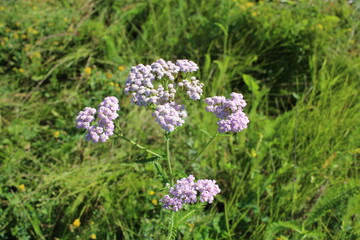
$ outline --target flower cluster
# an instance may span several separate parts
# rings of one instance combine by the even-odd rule
[[[163,207],[166,209],[172,210],[176,212],[182,209],[183,205],[187,203],[195,203],[199,200],[201,202],[205,202],[212,203],[215,195],[217,195],[221,191],[217,184],[215,180],[198,180],[196,183],[194,177],[195,176],[191,175],[186,178],[183,178],[177,181],[177,182],[174,186],[170,188],[169,195],[165,195],[163,199],[159,201],[163,203]]]
[[[118,117],[117,111],[120,110],[118,100],[116,97],[106,97],[100,104],[97,111],[93,108],[87,107],[82,111],[80,111],[76,119],[76,127],[79,128],[88,130],[88,133],[86,135],[86,140],[90,141],[90,140],[96,143],[100,141],[101,142],[106,142],[109,138],[109,136],[113,135],[114,129],[114,125],[113,121]],[[95,116],[96,112],[98,120],[94,125],[90,124],[95,120]]]
[[[188,96],[193,100],[199,100],[201,97],[203,84],[198,81],[195,77],[191,77],[190,80],[184,79],[178,84],[174,81],[178,78],[185,76],[185,74],[194,72],[198,70],[197,64],[189,60],[177,60],[175,64],[172,62],[161,59],[149,65],[140,64],[131,68],[130,72],[126,81],[125,86],[124,93],[133,95],[132,96],[131,102],[139,106],[150,106],[156,110],[153,115],[162,128],[169,132],[174,131],[176,127],[180,126],[185,122],[184,119],[187,115],[183,106],[175,102],[175,99],[178,87],[185,89]]]
[[[170,132],[174,131],[176,126],[180,126],[184,124],[184,120],[187,116],[187,114],[185,110],[183,105],[177,104],[174,102],[170,102],[172,103],[166,103],[163,105],[158,105],[156,109],[153,114],[154,117],[156,117],[156,122],[158,122],[163,129],[169,132]]]
[[[227,99],[223,96],[215,96],[204,100],[207,105],[206,111],[214,113],[220,119],[217,123],[219,127],[218,130],[220,133],[231,132],[239,132],[246,128],[249,121],[248,117],[246,115],[243,111],[243,109],[246,105],[246,101],[243,99],[243,95],[238,93],[234,92],[230,94],[231,98]]]
[[[184,80],[177,85],[180,87],[185,87],[187,90],[187,95],[193,100],[198,100],[200,99],[203,92],[202,87],[203,89],[204,84],[202,83],[194,77],[191,77],[191,81],[185,80]]]

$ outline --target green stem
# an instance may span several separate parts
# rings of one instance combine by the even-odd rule
[[[156,153],[141,145],[130,139],[129,139],[122,135],[117,134],[117,136],[128,142],[141,149],[144,150],[149,153],[160,158],[163,158],[163,156],[159,155],[161,154]]]
[[[206,144],[198,153],[195,157],[191,160],[180,170],[174,175],[174,177],[178,175],[180,172],[185,171],[196,161],[198,160],[198,159],[201,155],[211,143],[214,139],[218,136],[219,132],[216,132],[216,133]]]
[[[172,186],[173,184],[173,173],[171,163],[170,146],[170,138],[167,134],[165,137],[166,137],[166,149],[167,161],[170,174],[170,180]]]

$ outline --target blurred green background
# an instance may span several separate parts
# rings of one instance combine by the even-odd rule
[[[97,106],[105,96],[116,96],[122,102],[119,123],[126,135],[159,152],[164,152],[163,133],[152,117],[151,112],[130,104],[130,97],[123,95],[123,86],[131,66],[141,63],[148,64],[160,58],[167,60],[191,59],[200,65],[198,76],[205,85],[204,97],[229,94],[233,91],[243,93],[249,105],[244,110],[250,117],[250,126],[244,132],[219,138],[187,172],[199,178],[216,179],[222,191],[217,200],[180,229],[178,239],[360,239],[360,188],[359,184],[360,124],[359,78],[360,74],[360,5],[359,1],[303,1],[178,0],[2,0],[0,4],[0,210],[0,239],[163,239],[168,215],[158,201],[165,194],[152,166],[133,163],[143,154],[128,143],[119,141],[93,145],[84,140],[84,133],[74,128],[74,118],[86,106]],[[171,143],[173,155],[179,167],[191,159],[217,129],[215,117],[204,111],[204,102],[187,104],[189,116],[186,125],[177,132]]]

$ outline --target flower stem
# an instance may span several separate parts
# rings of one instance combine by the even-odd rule
[[[183,171],[186,171],[191,165],[192,164],[196,161],[198,160],[198,159],[201,155],[207,148],[216,137],[218,136],[219,132],[216,132],[216,133],[205,145],[192,160],[191,160],[180,170],[174,175],[174,177],[176,176]]]
[[[173,173],[171,163],[170,145],[170,138],[168,134],[169,133],[165,133],[166,146],[166,150],[167,160],[170,176],[170,181],[172,186],[173,184]]]
[[[144,150],[149,153],[160,158],[162,158],[164,157],[159,154],[141,145],[130,139],[129,139],[122,135],[117,134],[117,136],[128,142],[141,149]]]

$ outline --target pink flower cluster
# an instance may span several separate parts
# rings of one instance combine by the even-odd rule
[[[88,130],[88,133],[86,135],[86,140],[90,142],[90,140],[96,143],[100,141],[101,142],[106,142],[109,138],[109,136],[113,135],[114,129],[114,125],[113,121],[118,117],[117,111],[120,110],[118,100],[116,97],[106,97],[100,104],[97,110],[93,108],[87,107],[82,111],[80,111],[76,119],[76,127],[82,129]],[[94,125],[90,125],[95,119],[95,117],[96,111],[98,120]]]
[[[246,101],[243,99],[243,95],[238,93],[233,92],[230,99],[227,99],[223,96],[215,96],[204,100],[207,105],[206,111],[214,113],[220,119],[217,123],[219,127],[218,130],[220,133],[231,132],[239,132],[246,128],[249,121],[248,117],[246,115],[243,111],[243,109],[246,105]]]
[[[175,64],[172,62],[161,59],[149,65],[140,64],[136,66],[132,67],[125,84],[124,94],[132,94],[132,103],[141,106],[151,106],[157,110],[153,114],[156,118],[156,120],[164,130],[169,132],[174,131],[176,127],[183,125],[185,117],[187,116],[183,106],[175,102],[175,99],[178,87],[185,90],[190,99],[195,100],[199,100],[201,97],[203,84],[198,81],[195,77],[191,77],[190,80],[184,79],[179,83],[174,82],[178,77],[183,77],[198,70],[197,64],[189,60],[177,60]]]
[[[177,182],[174,186],[170,188],[169,195],[165,195],[163,199],[159,201],[163,203],[163,207],[166,209],[172,210],[176,212],[183,208],[183,205],[188,203],[190,204],[198,202],[198,201],[212,203],[216,195],[221,192],[221,191],[217,184],[215,180],[198,180],[196,183],[194,177],[195,176],[191,175],[186,178],[183,178],[177,181]]]

